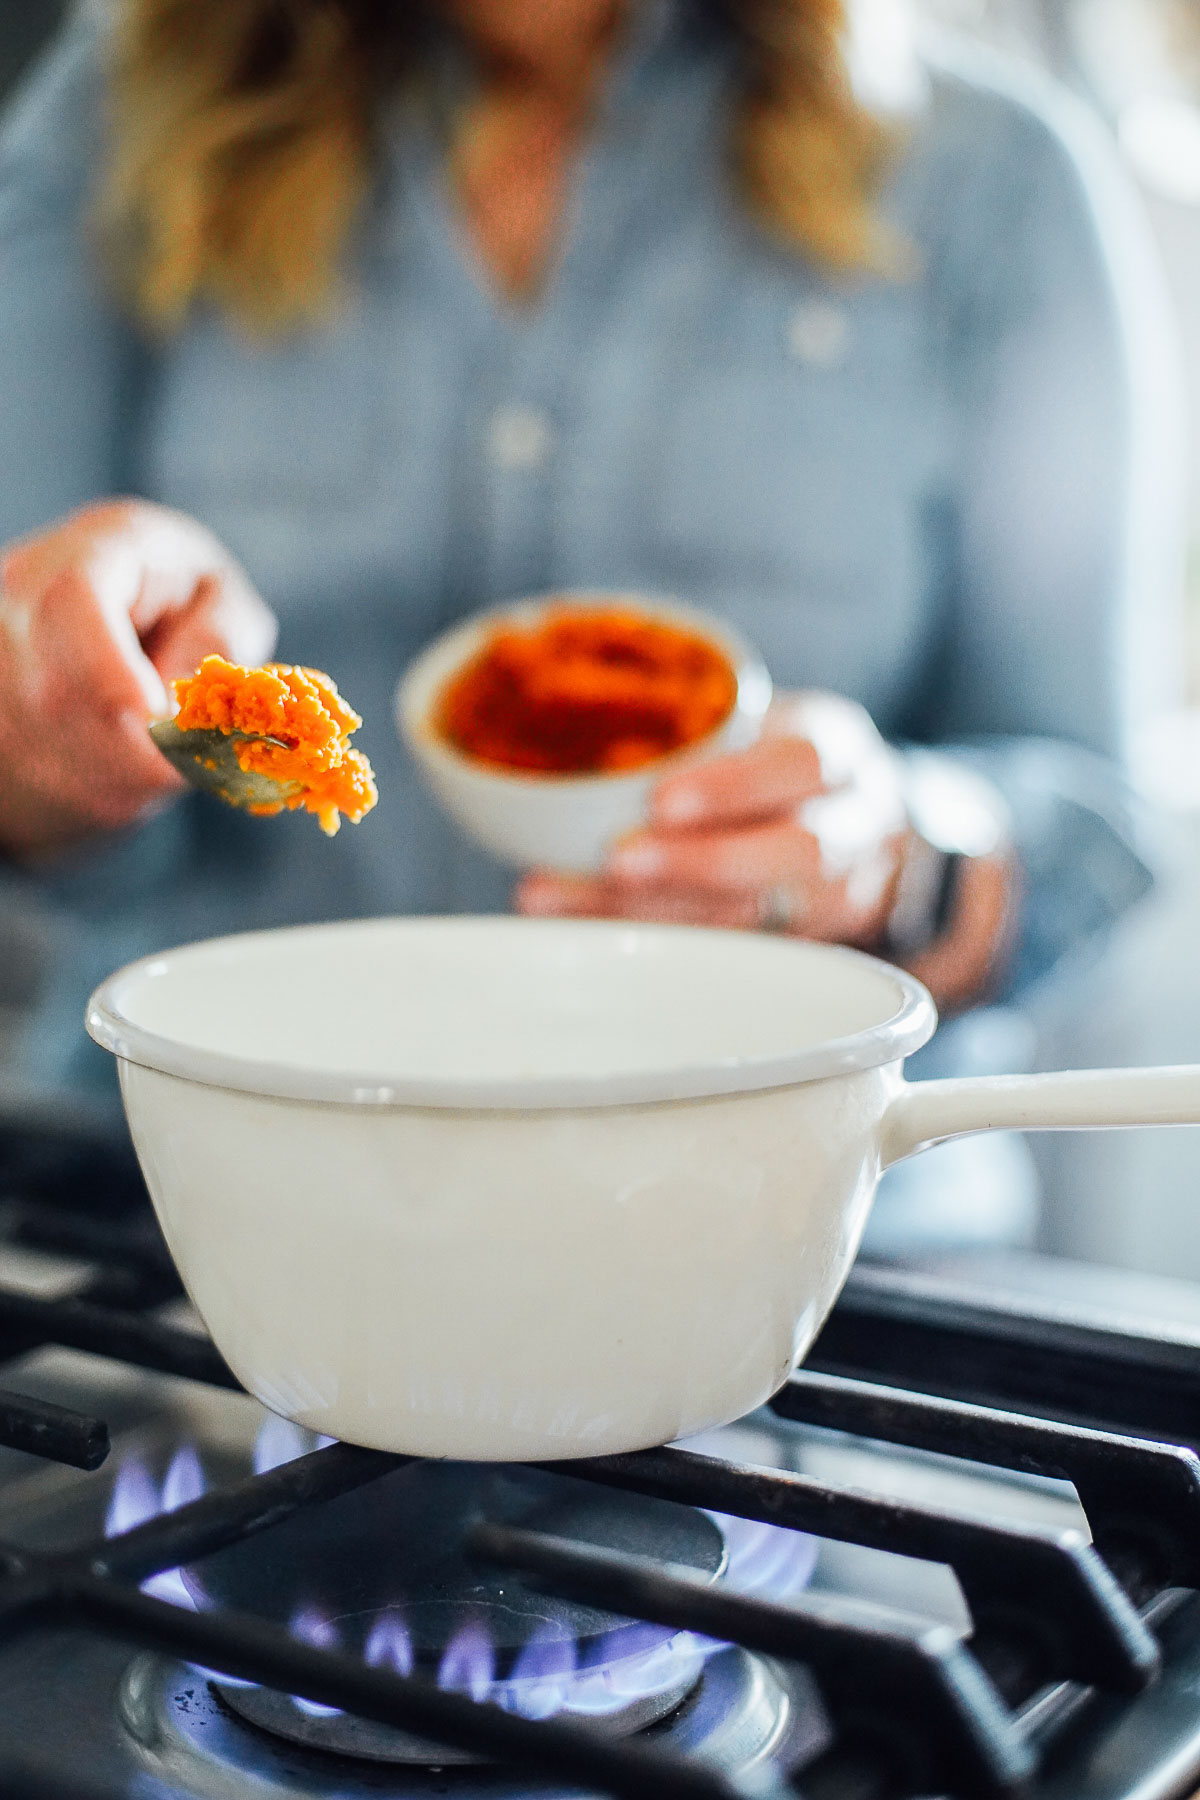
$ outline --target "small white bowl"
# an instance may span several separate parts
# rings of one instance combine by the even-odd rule
[[[439,800],[467,835],[502,860],[518,868],[544,867],[586,873],[600,868],[615,841],[644,822],[653,788],[673,770],[721,753],[747,748],[756,740],[771,697],[771,677],[757,652],[720,619],[671,599],[628,593],[569,591],[523,600],[478,614],[436,639],[409,667],[396,690],[396,725]],[[477,653],[498,624],[535,625],[552,606],[630,606],[650,618],[686,626],[714,642],[728,657],[737,675],[737,697],[730,715],[702,740],[629,773],[576,775],[539,774],[488,766],[459,752],[438,733],[433,722],[437,702],[450,678]]]

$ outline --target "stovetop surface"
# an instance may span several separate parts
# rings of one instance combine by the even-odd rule
[[[788,1772],[813,1800],[906,1791],[903,1773],[833,1755],[840,1733],[854,1728],[854,1654],[836,1634],[862,1632],[860,1693],[867,1713],[888,1666],[879,1644],[954,1639],[995,1683],[1002,1731],[1035,1752],[1036,1768],[1023,1787],[1038,1800],[1173,1800],[1200,1787],[1200,1583],[1188,1560],[1189,1520],[1200,1524],[1200,1466],[1144,1464],[1083,1431],[1070,1446],[1076,1481],[1035,1471],[1054,1465],[1036,1431],[916,1399],[923,1393],[1175,1443],[1200,1442],[1200,1288],[1030,1258],[980,1255],[911,1268],[860,1267],[803,1376],[770,1408],[686,1447],[693,1457],[650,1452],[585,1479],[671,1497],[729,1464],[738,1472],[701,1503],[732,1514],[760,1470],[777,1474],[754,1492],[749,1516],[807,1521],[813,1554],[773,1599],[813,1626],[812,1663],[771,1651],[761,1617],[745,1616],[751,1643],[707,1654],[698,1683],[638,1739],[726,1775],[730,1794],[783,1793]],[[290,1743],[244,1721],[197,1662],[150,1641],[136,1618],[127,1629],[75,1613],[9,1629],[4,1613],[4,1546],[42,1558],[71,1554],[115,1529],[114,1498],[131,1470],[183,1519],[203,1488],[221,1494],[263,1468],[265,1412],[243,1393],[150,1369],[136,1341],[118,1356],[95,1354],[99,1315],[142,1318],[175,1346],[199,1326],[172,1290],[141,1211],[116,1214],[117,1254],[85,1209],[18,1193],[0,1208],[0,1390],[106,1421],[111,1450],[91,1473],[0,1447],[0,1772],[0,1792],[85,1800],[353,1800],[360,1795],[495,1797],[644,1791],[619,1771],[595,1786],[483,1767],[400,1768]],[[1084,1619],[1032,1661],[1028,1631],[1044,1542],[1046,1589],[1058,1585]],[[1179,1477],[1173,1540],[1155,1563],[1149,1519]],[[1026,1588],[1006,1625],[1004,1568]],[[188,1607],[170,1576],[149,1581],[150,1593]],[[1095,1542],[1129,1589],[1122,1595],[1087,1541]],[[287,1453],[326,1455],[296,1433]]]
[[[55,1747],[51,1763],[68,1772],[82,1763],[116,1795],[291,1800],[293,1796],[350,1800],[359,1794],[424,1799],[434,1793],[511,1800],[535,1792],[521,1777],[400,1772],[302,1753],[244,1725],[213,1697],[213,1684],[178,1660],[144,1655],[89,1631],[47,1629],[0,1648],[0,1761],[35,1742]],[[56,1350],[38,1352],[5,1369],[5,1383],[24,1393],[123,1419],[105,1469],[88,1475],[8,1452],[0,1495],[0,1541],[39,1551],[65,1550],[103,1534],[118,1470],[136,1462],[161,1480],[181,1446],[196,1445],[211,1485],[243,1479],[253,1471],[255,1445],[267,1416],[254,1400],[163,1377],[130,1374],[119,1365]],[[710,1435],[693,1447],[732,1460],[811,1474],[820,1480],[1055,1529],[1087,1527],[1069,1484],[996,1472],[819,1429],[786,1425],[765,1413]],[[656,1737],[689,1752],[715,1750],[740,1769],[785,1750],[794,1763],[822,1744],[829,1732],[818,1694],[803,1674],[733,1649],[707,1664],[699,1692]],[[948,1567],[861,1546],[823,1541],[805,1592],[849,1598],[900,1624],[941,1623],[964,1635],[971,1622],[957,1581]],[[718,1729],[728,1708],[738,1714],[732,1732]]]

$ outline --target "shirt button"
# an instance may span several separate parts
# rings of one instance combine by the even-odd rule
[[[787,327],[787,344],[790,354],[798,360],[823,368],[834,368],[843,361],[849,342],[850,332],[849,321],[844,310],[831,302],[816,300],[802,303],[793,313]]]
[[[537,469],[546,461],[552,446],[552,429],[547,415],[539,408],[513,404],[499,407],[492,415],[488,435],[488,446],[492,461],[501,469],[513,471]]]

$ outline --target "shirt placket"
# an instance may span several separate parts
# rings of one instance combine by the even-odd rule
[[[501,599],[544,590],[553,580],[551,523],[554,510],[554,486],[560,467],[559,445],[563,417],[562,371],[540,348],[543,333],[532,323],[498,360],[475,421],[476,453],[482,469],[484,571],[489,598]]]
[[[556,528],[580,360],[587,355],[589,330],[598,296],[612,279],[613,259],[620,256],[621,222],[637,198],[638,157],[629,140],[628,110],[653,106],[654,70],[679,22],[680,8],[669,0],[644,8],[636,36],[613,75],[597,127],[580,159],[568,203],[559,258],[543,296],[527,310],[492,299],[498,329],[486,378],[479,386],[472,424],[473,440],[462,445],[463,467],[477,466],[481,501],[480,568],[487,599],[501,600],[548,590],[559,579]]]

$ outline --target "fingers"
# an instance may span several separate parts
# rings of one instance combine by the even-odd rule
[[[810,707],[826,738],[844,725],[843,741],[856,737],[860,752],[842,766],[843,785],[825,786],[816,746],[807,738],[781,736],[763,740],[753,750],[679,773],[658,790],[649,825],[615,847],[605,870],[597,877],[575,878],[540,873],[525,879],[516,902],[525,911],[564,916],[601,916],[746,928],[765,927],[817,939],[865,944],[879,937],[894,889],[906,817],[894,760],[859,707],[814,695]]]
[[[160,678],[144,656],[127,614],[105,606],[83,571],[68,567],[54,577],[31,612],[27,685],[31,697],[52,718],[67,720],[77,716],[115,720],[128,710],[144,719],[166,708],[166,693]]]
[[[820,854],[815,838],[788,819],[742,829],[725,831],[641,832],[621,845],[611,854],[610,867],[616,877],[642,883],[651,882],[689,888],[726,889],[741,893],[784,883],[814,884],[821,880]]]
[[[97,557],[94,544],[83,542],[71,523],[11,549],[0,564],[0,589],[3,593],[13,671],[35,703],[56,704],[61,690],[76,681],[107,710],[138,704],[148,714],[164,709],[165,693],[162,682],[142,652],[130,614],[139,588],[137,563],[119,550]]]
[[[168,800],[183,784],[150,742],[141,709],[112,716],[81,712],[72,716],[40,709],[31,715],[18,705],[7,708],[0,724],[0,848],[20,857],[61,848],[100,832],[125,828]]]
[[[812,743],[802,737],[767,737],[749,750],[713,760],[668,778],[658,786],[651,805],[651,824],[673,829],[716,826],[768,817],[796,807],[822,788],[820,761]]]
[[[803,885],[783,882],[766,888],[736,892],[624,881],[609,877],[577,878],[539,871],[525,877],[514,894],[514,909],[529,916],[571,918],[602,918],[744,930],[768,929],[814,941],[868,945],[877,938],[878,920],[874,912],[868,914],[849,899],[843,884]]]
[[[78,571],[66,570],[55,578],[34,617],[31,646],[36,683],[32,733],[48,737],[58,753],[53,782],[56,797],[99,825],[128,823],[150,802],[178,790],[180,779],[156,750],[147,733],[148,716],[167,711],[166,693],[158,676],[144,658],[126,615],[115,622],[102,608],[88,582]]]
[[[278,622],[274,614],[241,571],[237,570],[232,574],[227,573],[209,602],[206,612],[206,628],[211,631],[215,649],[233,662],[253,667],[268,661],[274,655],[278,634]]]
[[[218,654],[236,663],[254,667],[268,660],[274,650],[277,628],[274,616],[249,585],[229,578],[203,577],[187,606],[161,620],[144,642],[144,650],[165,683],[193,673],[207,655]]]
[[[754,896],[759,921],[789,920],[788,928],[809,936],[863,944],[873,941],[882,929],[895,881],[907,818],[896,760],[861,707],[838,696],[816,693],[785,697],[773,718],[771,730],[752,750],[681,772],[660,786],[652,806],[649,828],[628,837],[613,853],[608,873],[621,885],[621,905],[630,905],[629,890],[643,890],[635,904],[663,906],[660,890],[712,896],[711,904],[745,913],[748,896]]]
[[[237,563],[210,531],[185,515],[150,503],[118,500],[85,507],[50,529],[9,547],[0,558],[0,583],[7,594],[37,600],[67,571],[84,578],[113,638],[139,679],[150,712],[161,714],[166,708],[164,680],[193,671],[206,654],[216,652],[251,666],[266,660],[273,651],[277,629],[274,617]]]
[[[516,896],[521,911],[571,917],[600,916],[744,928],[769,927],[820,940],[865,944],[877,939],[890,906],[900,859],[901,835],[879,827],[876,814],[876,825],[855,835],[853,854],[849,854],[850,823],[844,821],[831,854],[818,836],[791,819],[727,832],[642,832],[616,849],[605,872],[595,877],[569,877],[541,871],[526,878]]]
[[[754,894],[728,895],[708,890],[687,891],[655,884],[623,882],[611,877],[572,877],[537,870],[523,878],[513,898],[516,910],[529,916],[625,919],[638,922],[681,924],[736,929],[754,929],[759,922],[758,902]]]
[[[637,922],[682,924],[746,930],[769,928],[820,941],[863,941],[855,929],[859,918],[839,884],[783,882],[738,891],[623,879],[615,876],[575,877],[536,870],[521,881],[513,898],[517,910],[531,916],[626,919]]]
[[[160,507],[143,507],[114,534],[103,538],[92,561],[93,580],[106,605],[126,606],[146,655],[164,681],[194,672],[206,655],[217,653],[235,662],[254,666],[266,660],[273,652],[277,633],[276,620],[240,567],[214,536],[192,519]],[[132,564],[133,582],[125,571]]]

